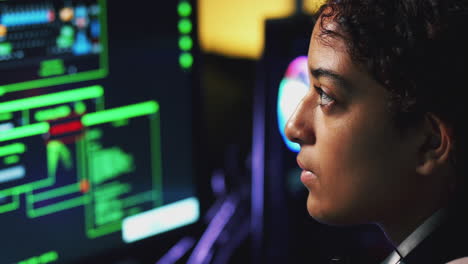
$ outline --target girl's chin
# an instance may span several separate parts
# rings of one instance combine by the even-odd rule
[[[320,207],[316,200],[311,197],[310,192],[307,201],[307,209],[310,216],[315,220],[320,223],[329,225],[342,226],[352,225],[356,224],[360,224],[362,223],[345,215],[334,212],[332,210],[328,210]]]

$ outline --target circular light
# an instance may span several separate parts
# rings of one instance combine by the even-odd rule
[[[309,89],[309,83],[307,61],[307,56],[300,56],[292,61],[289,65],[287,69],[284,77],[280,83],[277,100],[277,115],[279,131],[287,147],[294,152],[299,152],[300,148],[299,144],[292,142],[286,137],[284,129],[288,120],[292,115],[298,105]]]
[[[192,28],[192,24],[190,20],[188,19],[182,19],[179,21],[178,28],[181,34],[187,34],[191,32]]]
[[[182,68],[186,69],[190,68],[193,64],[193,56],[189,53],[184,53],[180,55],[179,62]]]
[[[86,112],[87,108],[85,104],[86,103],[80,102],[76,103],[75,102],[74,108],[75,112],[80,115],[84,114]]]
[[[61,9],[59,14],[60,18],[63,22],[67,22],[71,21],[74,17],[75,16],[74,11],[72,8],[68,7],[65,7]]]
[[[66,25],[62,27],[60,31],[61,36],[63,36],[73,38],[74,36],[74,31],[73,27],[69,25]]]
[[[185,2],[181,2],[178,6],[178,14],[183,17],[191,16],[190,15],[192,11],[192,8],[190,4],[191,3]]]
[[[186,51],[190,50],[192,48],[193,44],[192,38],[189,36],[182,36],[179,40],[179,46],[181,50]]]

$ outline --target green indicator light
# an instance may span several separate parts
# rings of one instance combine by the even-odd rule
[[[180,33],[185,34],[189,34],[192,30],[192,22],[188,19],[184,18],[186,19],[181,19],[178,24],[178,28]]]
[[[66,25],[61,28],[60,36],[57,39],[57,46],[60,48],[69,48],[73,45],[74,41],[74,30],[72,26]]]
[[[190,68],[193,64],[193,56],[189,53],[184,53],[180,55],[179,62],[182,68],[186,69]]]
[[[76,82],[105,77],[108,73],[107,68],[104,69],[94,70],[87,72],[77,73],[69,75],[57,76],[54,77],[18,83],[0,86],[0,96],[6,93],[14,92],[24,90],[35,88],[40,88],[60,84]]]
[[[7,121],[12,119],[13,118],[13,114],[11,113],[0,113],[0,122],[3,121]]]
[[[73,45],[74,41],[74,39],[69,37],[63,36],[59,36],[57,39],[56,43],[59,48],[69,48]]]
[[[178,14],[183,17],[191,16],[190,15],[192,11],[192,8],[190,4],[191,3],[185,2],[180,2],[178,6]]]
[[[12,44],[10,43],[0,43],[0,56],[4,56],[9,55],[12,53]]]
[[[123,119],[126,119],[139,116],[152,114],[158,112],[159,108],[159,104],[154,101],[145,102],[117,108],[94,113],[87,114],[83,116],[82,121],[83,125],[87,126],[91,126],[99,124],[111,122]]]
[[[65,67],[62,59],[54,59],[52,60],[48,60],[41,62],[39,73],[39,76],[44,77],[46,77],[54,75],[61,75],[65,73]]]
[[[57,252],[53,251],[49,252],[42,254],[39,258],[42,264],[43,263],[50,263],[56,261],[58,259],[58,255]]]
[[[55,251],[51,251],[38,256],[32,257],[28,259],[18,262],[18,264],[44,264],[51,263],[58,260],[58,253]]]
[[[190,50],[193,46],[193,42],[191,37],[189,36],[181,36],[179,40],[179,46],[181,50],[186,51]]]
[[[15,164],[19,162],[20,158],[18,155],[12,155],[14,156],[9,156],[4,158],[4,164],[6,165],[10,165]]]
[[[26,146],[22,143],[15,143],[13,144],[1,147],[0,148],[0,157],[8,156],[10,155],[17,154],[21,154],[25,152],[26,150]]]
[[[74,30],[72,26],[66,25],[61,28],[61,33],[60,31],[61,36],[72,38],[73,38],[74,34]]]
[[[78,102],[74,105],[74,109],[77,114],[81,115],[85,113],[87,109],[86,104],[82,102]]]
[[[39,123],[20,127],[5,131],[0,134],[0,142],[21,138],[37,135],[43,134],[48,132],[50,127],[48,123],[44,122],[45,123]]]
[[[70,115],[71,111],[70,107],[66,105],[65,105],[54,108],[39,111],[35,113],[35,117],[36,121],[42,122],[43,121],[54,120],[66,117]]]
[[[95,98],[102,96],[104,94],[102,86],[97,85],[84,88],[51,94],[17,100],[8,102],[0,103],[0,113],[5,112],[11,112],[25,110],[30,109],[71,102]]]

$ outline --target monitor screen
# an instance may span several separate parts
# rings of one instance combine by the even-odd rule
[[[0,263],[69,263],[157,236],[198,221],[200,208],[195,186],[195,174],[193,156],[194,107],[197,88],[194,76],[196,41],[194,25],[194,0],[145,2],[94,0],[2,0],[0,6],[0,231],[2,235]]]

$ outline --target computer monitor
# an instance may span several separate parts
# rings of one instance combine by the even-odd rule
[[[161,254],[162,244],[168,245],[167,234],[196,223],[200,215],[200,204],[197,194],[193,136],[196,131],[196,111],[198,85],[196,81],[197,47],[195,24],[195,2],[191,0],[169,1],[47,0],[2,0],[0,4],[0,216],[1,247],[0,263],[90,263],[99,256],[99,263],[106,263],[108,256],[124,256],[148,240],[153,241],[152,253],[155,260]]]

